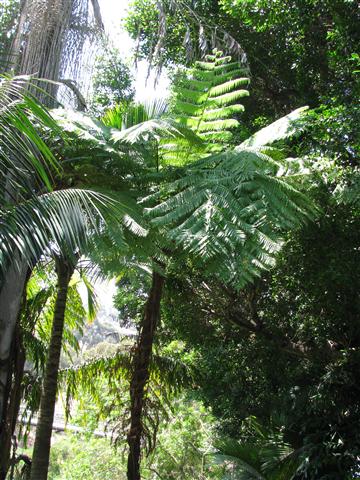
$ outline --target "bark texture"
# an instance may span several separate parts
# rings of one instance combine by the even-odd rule
[[[18,317],[28,269],[27,265],[25,264],[19,268],[15,265],[10,266],[7,272],[0,291],[0,449],[1,453],[0,458],[0,480],[5,479],[8,466],[8,459],[6,453],[8,444],[11,439],[10,427],[7,421],[8,417],[8,408],[12,385],[14,341],[14,334]]]
[[[4,410],[4,415],[2,427],[0,434],[0,479],[4,480],[10,465],[10,461],[12,442],[12,438],[15,432],[16,424],[19,413],[22,393],[22,381],[24,372],[25,360],[25,352],[23,346],[21,330],[17,324],[15,331],[9,364],[10,364],[9,373],[8,386],[6,398],[6,407]]]
[[[38,423],[37,427],[32,460],[31,474],[30,480],[46,480],[48,475],[49,459],[50,453],[52,429],[56,399],[58,374],[64,326],[65,312],[69,282],[75,267],[63,259],[57,259],[56,264],[58,279],[57,296],[55,304],[51,337],[42,390]]]
[[[146,301],[140,332],[135,349],[133,364],[133,372],[130,386],[131,408],[131,420],[130,429],[127,438],[129,449],[127,468],[127,476],[128,480],[140,480],[141,443],[143,432],[142,416],[147,383],[149,379],[149,370],[155,331],[160,315],[160,308],[164,279],[159,273],[153,271],[152,280],[152,284],[147,302]]]

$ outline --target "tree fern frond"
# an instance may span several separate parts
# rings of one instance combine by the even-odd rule
[[[244,106],[240,104],[234,104],[228,106],[214,109],[206,110],[203,114],[203,120],[205,121],[212,120],[216,120],[220,119],[229,118],[244,111]]]
[[[213,87],[209,90],[210,97],[215,97],[228,93],[241,86],[246,85],[249,83],[249,79],[245,77],[246,78],[238,78],[234,79]]]
[[[211,81],[213,85],[217,85],[233,79],[235,78],[244,77],[248,72],[240,67],[238,63],[238,68],[227,71],[222,72],[218,71],[216,75],[211,71],[196,70],[192,70],[192,76],[196,79],[202,81]]]
[[[195,257],[207,262],[211,259],[224,277],[232,278],[238,285],[256,275],[263,269],[271,267],[274,263],[274,257],[281,247],[283,234],[290,228],[297,227],[316,215],[316,210],[307,197],[293,186],[284,176],[277,177],[281,164],[255,148],[229,151],[201,159],[188,167],[186,174],[166,187],[168,198],[154,207],[150,207],[147,211],[152,223],[169,229],[170,238]],[[233,268],[228,273],[226,268]]]
[[[231,62],[231,57],[224,57],[221,52],[214,50],[214,54],[206,56],[206,61],[196,62],[194,68],[181,77],[174,89],[174,95],[175,99],[173,108],[178,122],[190,128],[200,136],[205,142],[205,152],[211,153],[223,150],[233,137],[230,131],[239,127],[239,122],[234,116],[242,112],[244,108],[237,101],[247,95],[249,91],[237,88],[248,83],[248,78],[244,77],[243,70],[237,62]],[[164,158],[170,164],[176,157],[176,164],[180,164],[181,154],[177,158],[174,154],[175,148],[171,149],[167,146]],[[190,152],[185,162],[189,163],[199,157],[199,152]],[[168,154],[169,150],[173,151],[172,156]],[[166,142],[167,145],[172,142]],[[176,141],[173,146],[176,147]]]
[[[242,98],[249,96],[249,94],[248,90],[238,90],[228,93],[215,97],[211,97],[211,104],[213,104],[217,106],[226,106]]]
[[[213,61],[207,61],[209,62],[201,61],[196,61],[195,64],[196,67],[202,70],[209,71],[213,71],[215,68],[215,62]]]
[[[198,91],[196,90],[183,87],[177,87],[175,94],[176,94],[176,97],[183,101],[192,101],[190,102],[197,105],[201,105],[204,101],[205,102],[208,96],[207,91]]]
[[[309,108],[306,106],[297,109],[260,130],[246,140],[239,146],[240,148],[249,147],[257,147],[271,144],[277,141],[291,137],[299,129],[295,129],[294,123],[302,117]]]
[[[221,131],[217,132],[202,132],[199,136],[206,142],[208,152],[211,148],[211,144],[213,143],[217,143],[218,142],[223,144],[227,144],[232,140],[233,136],[232,132],[228,131]],[[223,150],[225,146],[221,145],[220,146],[221,150]]]
[[[201,106],[191,103],[187,101],[183,101],[178,98],[177,99],[176,103],[173,109],[175,114],[187,114],[192,116],[201,115],[202,111],[202,110]]]
[[[217,131],[229,130],[230,129],[236,128],[239,126],[239,122],[237,120],[233,119],[224,119],[226,120],[208,121],[203,121],[200,125],[198,129],[199,133],[207,132],[212,131],[212,132]]]

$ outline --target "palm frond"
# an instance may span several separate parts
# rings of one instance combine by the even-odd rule
[[[17,199],[26,198],[36,185],[48,190],[52,189],[51,176],[60,169],[58,162],[40,135],[40,128],[48,128],[59,133],[58,126],[46,110],[29,94],[29,87],[32,83],[32,77],[24,76],[11,78],[0,76],[0,182],[2,189],[1,206],[12,203]]]
[[[122,204],[101,193],[87,190],[75,189],[70,189],[43,194],[32,198],[19,204],[9,206],[0,213],[0,240],[1,245],[0,258],[0,269],[6,268],[7,261],[12,260],[17,250],[23,259],[24,257],[30,265],[37,261],[50,245],[52,243],[69,251],[76,251],[87,243],[90,232],[97,232],[102,222],[111,216],[119,221],[127,213]]]
[[[201,145],[201,141],[196,134],[185,126],[180,124],[174,120],[169,118],[163,118],[161,119],[152,119],[136,125],[125,130],[113,133],[111,138],[115,143],[122,142],[133,144],[140,142],[145,142],[153,140],[157,142],[164,138],[173,138],[171,139],[180,138],[196,145]]]

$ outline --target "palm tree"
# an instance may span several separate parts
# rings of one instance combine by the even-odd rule
[[[52,428],[56,399],[58,374],[63,336],[65,313],[69,283],[75,268],[74,261],[71,261],[61,256],[55,258],[58,279],[56,303],[54,309],[52,330],[46,365],[40,404],[40,410],[35,440],[30,478],[40,480],[47,479]]]
[[[45,110],[27,92],[29,77],[11,79],[2,76],[0,83],[0,177],[2,192],[0,198],[1,212],[0,245],[0,332],[0,431],[1,457],[0,478],[4,478],[7,467],[7,455],[3,456],[9,435],[7,419],[8,400],[11,388],[11,353],[14,333],[20,307],[20,303],[29,266],[50,239],[55,236],[61,225],[69,231],[70,225],[64,226],[63,216],[66,212],[66,205],[51,191],[50,171],[57,171],[58,163],[40,136],[35,124],[56,130],[57,126]],[[34,196],[34,185],[44,193],[39,197]],[[47,204],[55,215],[51,224]],[[59,219],[61,224],[55,225]]]
[[[13,80],[3,79],[0,84],[0,99],[2,107],[0,118],[0,173],[3,186],[3,194],[1,198],[0,229],[1,250],[0,255],[0,326],[2,333],[0,340],[0,408],[1,478],[5,478],[9,460],[10,442],[13,422],[11,421],[13,408],[9,404],[12,397],[11,393],[14,386],[12,381],[15,369],[14,331],[19,318],[21,300],[27,279],[33,267],[51,245],[73,246],[75,249],[82,245],[89,234],[105,224],[105,212],[116,224],[123,221],[125,214],[123,204],[101,193],[84,189],[80,190],[75,188],[64,190],[52,191],[54,182],[52,177],[61,178],[62,168],[40,136],[39,129],[51,130],[52,134],[61,138],[61,130],[45,110],[27,93],[29,80],[26,76]]]
[[[42,98],[48,106],[56,103],[55,96],[58,86],[54,83],[43,83],[39,89],[35,81],[29,83],[29,78],[23,77],[14,81],[0,79],[0,156],[1,170],[0,174],[4,195],[1,199],[1,246],[0,259],[1,267],[0,290],[0,443],[1,447],[0,466],[0,479],[5,478],[8,465],[11,431],[8,415],[9,401],[13,387],[14,353],[11,345],[16,345],[14,333],[19,314],[21,299],[30,270],[50,241],[60,229],[69,234],[76,232],[77,224],[72,225],[66,222],[68,204],[74,200],[80,207],[86,196],[97,212],[97,204],[102,204],[103,200],[95,194],[68,192],[64,194],[48,194],[52,189],[51,176],[58,171],[58,164],[34,127],[35,123],[56,131],[56,125],[45,111],[28,93],[30,89],[38,99]],[[8,60],[15,73],[35,75],[57,82],[69,63],[80,56],[85,39],[88,34],[86,29],[81,28],[76,32],[70,31],[76,23],[70,21],[76,17],[76,2],[65,0],[47,2],[21,1],[17,29]],[[97,0],[92,0],[96,23],[102,28],[101,17]],[[83,1],[81,8],[88,8]]]
[[[301,464],[301,457],[302,450],[293,450],[283,439],[282,433],[276,429],[266,428],[258,423],[254,418],[250,418],[250,427],[252,431],[252,440],[238,441],[229,438],[220,440],[216,443],[217,452],[211,456],[215,463],[223,465],[228,473],[225,477],[234,480],[292,480],[295,476]]]

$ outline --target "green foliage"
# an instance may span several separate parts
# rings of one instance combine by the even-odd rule
[[[132,357],[129,345],[121,344],[108,356],[96,356],[76,365],[67,368],[61,371],[61,381],[66,394],[66,415],[70,414],[71,402],[75,399],[80,402],[78,417],[82,425],[95,427],[100,419],[105,423],[107,431],[111,431],[111,437],[115,446],[122,446],[128,424],[129,409],[128,402],[128,392],[132,369]],[[160,423],[168,414],[170,402],[182,389],[191,385],[192,379],[192,369],[182,361],[179,357],[168,351],[163,354],[153,354],[150,367],[150,377],[144,400],[144,416],[143,420],[145,435],[144,449],[148,455],[155,448],[156,436]],[[88,408],[89,400],[93,406],[92,410]]]
[[[324,185],[318,191],[325,214],[290,237],[289,241],[280,254],[275,268],[252,286],[236,292],[191,267],[168,281],[169,294],[165,300],[163,317],[166,327],[164,335],[168,342],[171,338],[183,339],[188,350],[192,348],[200,374],[197,379],[201,386],[200,393],[206,402],[212,406],[214,415],[219,419],[220,429],[235,438],[243,439],[241,428],[242,420],[249,415],[256,415],[266,426],[274,416],[279,417],[285,440],[293,449],[304,448],[304,456],[310,459],[302,464],[301,474],[313,479],[346,478],[358,468],[357,452],[360,439],[356,428],[359,412],[359,404],[357,396],[358,368],[359,275],[354,266],[358,264],[359,212],[355,205],[337,204]],[[185,305],[182,298],[192,299]]]
[[[39,264],[34,271],[27,285],[26,300],[23,305],[20,324],[22,340],[26,354],[26,358],[30,365],[23,380],[24,394],[22,415],[24,420],[29,421],[39,408],[41,385],[44,372],[48,348],[50,341],[54,309],[57,291],[56,286],[56,276],[53,271],[51,261],[44,268]],[[93,290],[88,288],[88,305],[85,306],[79,292],[79,285],[86,285],[88,281],[83,273],[80,279],[76,274],[71,281],[68,290],[63,337],[63,355],[61,363],[65,364],[72,362],[73,356],[79,352],[79,339],[83,334],[83,329],[88,320],[92,318],[96,309],[96,299]],[[27,437],[29,425],[25,426],[25,438]]]
[[[263,128],[247,139],[241,144],[241,147],[260,147],[266,145],[270,145],[275,142],[277,142],[290,137],[296,133],[299,133],[299,125],[295,126],[304,115],[304,114],[308,109],[308,107],[302,107],[297,109],[269,125]]]
[[[129,67],[123,61],[118,50],[114,48],[105,47],[105,50],[101,56],[97,57],[93,74],[93,90],[92,95],[91,110],[96,113],[102,113],[108,109],[112,108],[116,105],[132,101],[134,96],[134,88],[132,87],[133,79]]]
[[[126,470],[123,463],[119,461],[119,456],[115,454],[107,439],[87,438],[86,439],[75,435],[68,434],[64,437],[60,436],[56,438],[51,453],[49,475],[49,480],[103,480],[107,478],[115,478],[121,480],[126,480]]]
[[[215,465],[210,460],[211,447],[214,425],[214,421],[212,416],[209,412],[200,402],[181,396],[172,403],[172,412],[162,420],[158,435],[158,442],[156,451],[144,460],[144,466],[142,472],[142,477],[147,480],[158,480],[159,476],[168,480],[174,480],[180,478],[184,480],[203,480],[220,479],[223,468]],[[55,436],[51,456],[49,480],[87,480],[109,478],[126,479],[126,471],[124,458],[120,450],[116,452],[110,444],[109,438],[103,439],[67,433]]]
[[[241,432],[243,437],[249,437],[238,442],[229,438],[227,439],[221,439],[216,442],[217,452],[213,457],[216,463],[228,464],[227,469],[230,475],[225,478],[237,480],[290,480],[294,479],[301,463],[299,457],[302,451],[294,451],[289,445],[284,442],[283,435],[279,428],[273,426],[265,428],[257,422],[255,418],[250,418],[244,421]]]
[[[204,61],[195,63],[194,68],[178,75],[173,88],[172,110],[178,122],[192,129],[204,141],[204,151],[208,153],[224,151],[229,145],[233,136],[231,131],[240,127],[237,117],[244,109],[243,105],[237,102],[242,98],[249,95],[248,91],[240,88],[248,85],[249,79],[245,77],[246,71],[240,67],[239,63],[231,61],[231,57],[223,56],[222,52],[214,50],[213,55],[208,55]],[[162,144],[162,155],[167,164],[183,165],[190,162],[199,157],[199,152],[194,151],[191,147],[170,141]]]
[[[0,7],[0,71],[4,71],[8,70],[11,63],[14,59],[9,58],[10,51],[11,45],[15,31],[16,27],[16,21],[19,13],[20,1],[18,0],[2,0]]]
[[[158,118],[164,115],[167,111],[167,102],[163,99],[159,98],[145,104],[133,103],[126,105],[118,105],[106,112],[102,118],[102,122],[107,126],[121,130],[132,127],[154,118]]]
[[[154,447],[154,432],[158,431],[158,447],[144,463],[143,476],[147,479],[213,479],[226,473],[206,460],[213,441],[213,419],[199,403],[174,397],[177,387],[197,383],[198,393],[219,419],[218,428],[235,439],[217,444],[233,471],[226,470],[229,478],[346,479],[359,471],[359,277],[359,178],[358,167],[359,139],[358,27],[359,13],[357,2],[345,0],[266,1],[262,0],[180,1],[135,0],[125,23],[138,42],[140,56],[146,56],[157,47],[159,63],[188,62],[194,51],[200,51],[203,59],[191,70],[178,75],[169,115],[163,102],[144,106],[127,104],[132,97],[130,73],[114,52],[99,62],[94,86],[99,113],[119,102],[98,121],[78,112],[52,112],[66,134],[66,140],[51,117],[11,81],[4,79],[0,86],[0,159],[3,190],[1,224],[4,266],[15,251],[26,255],[30,264],[54,243],[73,249],[91,235],[88,250],[104,271],[119,275],[119,291],[116,302],[125,322],[132,325],[140,318],[148,282],[145,274],[130,278],[129,270],[149,270],[150,258],[166,259],[167,289],[160,331],[145,400],[146,451]],[[62,373],[69,397],[78,397],[76,421],[93,431],[100,417],[113,432],[115,443],[122,447],[128,420],[128,387],[131,363],[130,340],[106,355],[96,355]],[[53,479],[123,477],[124,466],[101,440],[88,440],[73,437],[54,444]],[[35,374],[41,371],[49,335],[49,317],[53,302],[54,283],[50,274],[29,285],[27,302],[21,319],[28,359],[33,362]],[[247,100],[248,71],[218,51],[205,57],[209,31],[215,32],[212,48],[218,46],[217,32],[224,28],[246,48],[253,80],[251,105]],[[86,316],[74,284],[71,289],[65,337],[71,351],[77,346],[75,331]],[[12,36],[13,1],[0,6],[0,46]],[[28,401],[35,406],[38,380],[27,373],[22,384]],[[255,414],[264,426],[255,432],[243,431],[243,420]],[[296,131],[298,143],[281,150],[267,145],[291,138]],[[169,355],[165,347],[181,340],[181,354]],[[307,104],[313,109],[298,124],[299,106]],[[281,430],[269,433],[274,416],[281,416]],[[301,448],[305,459],[299,466],[291,452]],[[143,219],[139,198],[146,197],[148,218]],[[184,358],[197,367],[188,378]],[[190,49],[188,42],[200,33],[200,45]],[[289,154],[310,157],[303,162],[285,157]],[[2,22],[11,27],[6,38],[1,33]],[[315,171],[310,181],[302,162]],[[292,110],[290,114],[269,125],[270,121]],[[50,192],[54,186],[71,190]],[[23,88],[28,79],[15,80]],[[46,146],[52,141],[54,156]],[[166,41],[160,30],[167,28]],[[312,205],[322,204],[321,212]]]
[[[220,479],[223,468],[213,465],[209,458],[213,449],[212,444],[214,432],[214,420],[211,414],[200,402],[182,397],[172,402],[172,413],[163,422],[159,430],[156,450],[145,463],[143,475],[146,480],[164,478],[168,480],[176,480],[180,478],[184,480],[201,480]]]
[[[168,226],[170,239],[202,261],[202,268],[218,275],[225,281],[241,286],[250,281],[263,270],[274,264],[274,257],[281,247],[284,230],[299,226],[314,215],[315,209],[307,197],[296,189],[291,182],[291,176],[286,177],[286,163],[283,167],[268,155],[266,150],[246,149],[239,148],[204,158],[188,167],[181,178],[162,188],[161,194],[166,193],[170,198],[148,210],[154,224],[158,226]]]
[[[301,2],[276,0],[269,2],[265,0],[219,0],[192,3],[184,0],[172,2],[161,1],[166,18],[166,36],[162,44],[161,56],[164,64],[183,64],[187,58],[185,36],[187,31],[194,51],[197,47],[200,27],[206,28],[206,42],[208,47],[215,48],[225,35],[224,31],[234,39],[233,45],[238,42],[246,53],[252,79],[252,100],[246,103],[247,112],[242,117],[251,134],[257,128],[258,119],[266,118],[265,125],[277,117],[302,105],[308,105],[312,108],[330,102],[351,110],[358,104],[359,87],[358,74],[353,74],[356,63],[356,54],[360,50],[358,1],[354,0],[305,0]],[[161,17],[154,7],[157,2],[148,0],[138,0],[130,7],[125,26],[132,37],[139,40],[138,49],[141,55],[149,58],[152,46],[156,45]],[[357,135],[356,120],[347,136]],[[341,121],[345,130],[349,121]],[[230,54],[231,43],[225,52]]]

